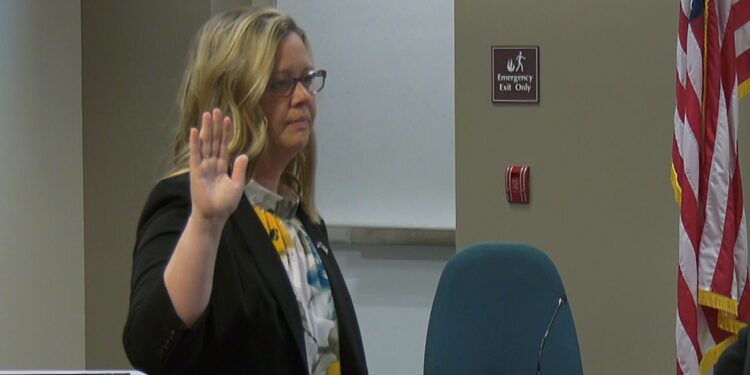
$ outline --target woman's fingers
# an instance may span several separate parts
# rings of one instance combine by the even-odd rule
[[[191,129],[190,138],[190,166],[196,168],[200,167],[204,162],[209,160],[214,161],[209,165],[204,165],[219,174],[226,173],[229,161],[229,145],[231,142],[233,130],[233,124],[231,120],[228,116],[223,116],[222,111],[217,108],[210,112],[204,112],[202,116],[202,122],[200,130],[195,129]]]
[[[201,147],[198,133],[198,129],[191,127],[189,137],[189,165],[191,169],[197,168],[201,162]]]
[[[212,128],[212,122],[211,113],[205,112],[202,117],[202,123],[200,131],[199,137],[201,144],[201,159],[205,159],[210,157],[211,155]]]
[[[233,132],[233,125],[231,120],[227,115],[224,119],[222,126],[222,132],[219,156],[222,160],[228,161],[229,156],[229,152],[228,150],[230,142],[232,138]]]
[[[248,155],[242,154],[236,158],[234,164],[231,178],[234,183],[240,186],[244,186],[246,182],[245,178],[248,162]]]
[[[212,114],[212,120],[211,157],[219,157],[221,141],[223,128],[222,123],[223,118],[221,110],[215,107]]]
[[[248,159],[245,154],[236,159],[232,177],[228,176],[229,160],[229,146],[232,136],[232,122],[230,118],[224,116],[218,108],[202,114],[200,129],[191,129],[189,142],[190,156],[191,195],[196,212],[200,212],[205,215],[220,217],[231,212],[227,210],[236,208],[237,198],[241,193],[244,186]]]

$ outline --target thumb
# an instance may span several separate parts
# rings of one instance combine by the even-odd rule
[[[233,182],[239,184],[244,185],[246,182],[246,176],[248,161],[248,156],[244,154],[237,156],[234,162],[231,178]]]

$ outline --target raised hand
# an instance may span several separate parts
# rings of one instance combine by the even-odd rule
[[[213,224],[223,225],[226,220],[237,207],[243,190],[246,183],[245,179],[248,160],[247,156],[243,154],[235,159],[231,176],[228,173],[228,147],[232,133],[232,122],[230,118],[223,116],[221,110],[217,108],[211,113],[207,112],[203,113],[201,129],[191,129],[190,136],[190,184],[193,215],[200,219],[204,219]]]

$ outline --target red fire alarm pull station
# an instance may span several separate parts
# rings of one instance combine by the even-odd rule
[[[506,189],[507,199],[509,203],[528,203],[530,196],[529,182],[530,170],[529,166],[509,166],[506,170]]]

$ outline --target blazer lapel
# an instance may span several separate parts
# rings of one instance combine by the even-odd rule
[[[303,334],[303,327],[295,295],[288,277],[279,257],[261,222],[256,215],[247,197],[243,194],[237,209],[232,215],[242,229],[241,233],[247,249],[257,261],[259,270],[268,283],[280,306],[293,334],[300,354],[306,364],[307,358]]]
[[[321,226],[314,225],[304,211],[299,208],[298,215],[307,232],[317,249],[329,280],[338,322],[340,343],[340,354],[342,369],[347,373],[355,374],[364,373],[361,368],[366,368],[364,356],[364,350],[360,339],[361,335],[354,310],[353,304],[341,272],[331,252],[328,239]]]

